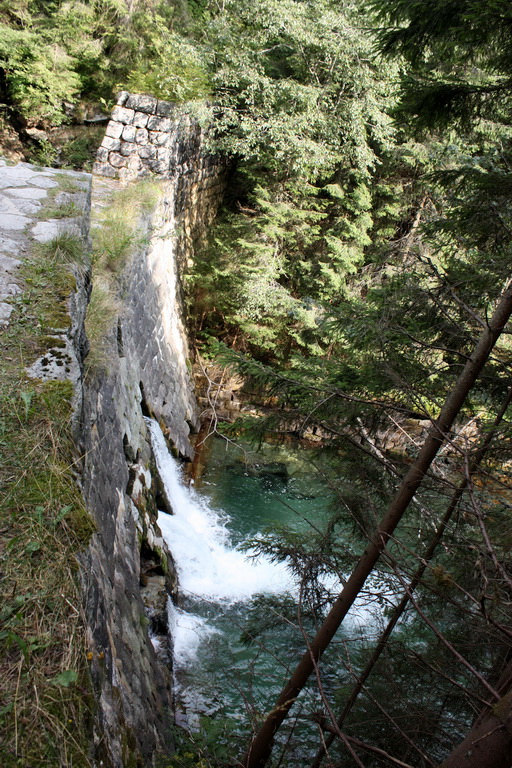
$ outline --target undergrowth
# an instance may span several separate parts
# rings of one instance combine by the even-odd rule
[[[199,730],[191,732],[176,727],[174,734],[176,750],[172,758],[164,760],[158,764],[158,768],[228,768],[241,763],[237,759],[238,753],[242,753],[243,743],[237,730],[237,721],[218,714],[216,717],[201,717]]]
[[[45,381],[28,377],[26,368],[53,343],[52,331],[68,327],[67,299],[76,282],[69,263],[84,260],[80,240],[68,233],[43,246],[35,246],[31,258],[27,258],[20,269],[25,285],[24,292],[15,298],[9,326],[0,332],[0,453],[0,569],[2,577],[0,619],[0,736],[2,764],[5,768],[73,767],[86,768],[91,765],[89,758],[91,703],[84,624],[79,593],[77,553],[87,545],[93,528],[74,477],[75,456],[71,432],[72,386],[69,381]]]
[[[113,328],[122,310],[122,302],[120,298],[119,277],[135,249],[143,245],[146,236],[142,218],[154,209],[161,189],[161,184],[152,180],[144,180],[119,191],[115,191],[108,205],[101,209],[93,218],[92,236],[93,288],[86,318],[86,330],[90,345],[90,351],[86,363],[88,373],[108,366],[109,351],[107,347],[109,330]]]

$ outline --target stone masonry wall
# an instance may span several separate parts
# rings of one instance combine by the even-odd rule
[[[201,128],[190,114],[181,106],[146,95],[133,94],[123,91],[118,96],[117,104],[113,111],[106,129],[106,134],[97,153],[97,160],[93,169],[93,174],[119,179],[126,182],[152,174],[170,178],[174,177],[176,165],[180,165],[182,174],[193,173],[197,171],[196,155],[202,142]],[[221,162],[216,157],[216,163]]]
[[[158,419],[173,446],[184,458],[193,455],[188,433],[197,426],[197,413],[189,369],[187,340],[181,312],[180,270],[215,213],[224,188],[225,164],[201,152],[201,129],[171,104],[173,117],[163,114],[165,104],[149,97],[122,95],[107,129],[107,142],[100,149],[95,169],[93,209],[123,184],[152,172],[162,186],[155,209],[139,219],[137,240],[140,244],[119,280],[122,309],[108,339],[109,359],[107,369],[90,378],[86,393],[83,425],[84,493],[98,529],[82,564],[94,683],[99,703],[95,726],[95,755],[98,766],[121,768],[130,765],[153,766],[159,755],[172,752],[172,675],[166,613],[167,595],[176,588],[173,563],[156,524],[157,508],[170,510],[154,465],[144,416],[150,414]],[[155,157],[142,151],[147,146],[166,150]],[[159,133],[158,145],[150,133]],[[129,153],[124,144],[135,146]]]

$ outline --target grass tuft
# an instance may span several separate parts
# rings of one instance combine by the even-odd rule
[[[54,219],[74,218],[79,216],[81,212],[80,210],[72,200],[55,206],[48,205],[42,208],[38,213],[38,218],[43,220]]]
[[[90,345],[90,350],[87,360],[87,369],[88,373],[107,367],[110,354],[108,347],[108,335],[110,330],[114,328],[123,309],[119,294],[118,278],[136,249],[142,246],[145,241],[143,218],[154,210],[161,190],[161,183],[150,180],[144,180],[115,193],[111,203],[100,211],[92,229],[93,255],[93,288],[86,320],[86,330]]]

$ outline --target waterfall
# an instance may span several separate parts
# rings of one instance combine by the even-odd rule
[[[156,421],[147,419],[154,454],[159,473],[174,514],[159,513],[158,524],[175,561],[178,574],[180,593],[189,599],[186,604],[193,606],[193,601],[207,601],[211,603],[228,605],[249,600],[257,593],[280,593],[290,588],[292,584],[285,565],[273,563],[266,557],[251,558],[251,552],[245,553],[232,545],[228,528],[229,518],[220,511],[215,510],[191,488],[186,487],[177,461],[170,455],[162,432]],[[179,667],[188,665],[193,661],[200,642],[216,631],[205,618],[171,605],[170,610],[170,625],[173,629],[175,663]]]
[[[176,703],[175,722],[188,730],[197,730],[202,715],[238,717],[241,710],[251,706],[256,710],[264,709],[281,688],[283,671],[289,660],[289,653],[299,653],[302,638],[286,634],[286,624],[277,613],[273,634],[265,636],[260,647],[257,642],[251,649],[239,641],[247,617],[255,604],[252,599],[260,593],[279,595],[289,592],[298,600],[298,588],[285,564],[275,563],[265,556],[253,557],[232,544],[229,528],[237,526],[224,511],[215,508],[192,488],[186,486],[179,463],[171,456],[159,425],[153,420],[147,419],[155,459],[173,514],[159,512],[158,525],[176,564],[181,599],[179,606],[168,601],[169,630],[173,645]],[[390,578],[374,574],[367,582],[368,593],[356,601],[344,623],[342,634],[352,643],[359,643],[362,637],[380,634],[383,604],[393,602],[396,596]],[[323,586],[333,600],[341,588],[339,575],[333,574],[322,577]],[[257,529],[256,502],[262,502],[255,487],[254,496],[243,496],[245,516],[249,511]],[[317,499],[312,516],[315,521],[322,513]],[[286,507],[293,517],[293,508],[287,502]],[[249,705],[248,690],[254,698]],[[272,504],[271,493],[265,503]],[[293,503],[300,509],[300,500]]]

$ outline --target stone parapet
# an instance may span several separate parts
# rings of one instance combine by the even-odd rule
[[[117,104],[113,110],[93,168],[94,174],[127,182],[153,174],[166,178],[174,178],[179,165],[181,174],[194,173],[202,140],[202,132],[199,125],[184,107],[146,95],[132,94],[125,91],[119,94]],[[220,158],[210,158],[210,167],[221,164]]]

